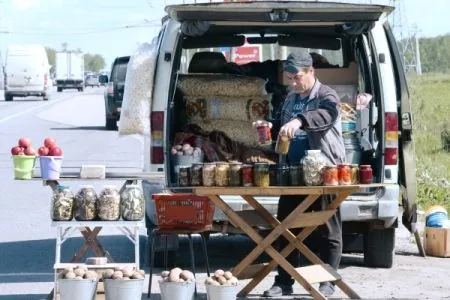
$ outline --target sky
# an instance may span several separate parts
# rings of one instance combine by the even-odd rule
[[[34,43],[61,50],[63,43],[67,43],[69,49],[81,49],[84,53],[99,54],[103,55],[109,67],[115,57],[132,54],[140,43],[150,42],[159,31],[161,19],[164,15],[164,6],[169,4],[192,3],[196,0],[68,0],[0,0],[0,50],[4,59],[6,49],[9,44]],[[448,15],[450,8],[450,0],[435,0],[428,3],[422,0],[348,0],[344,2],[362,2],[376,4],[394,4],[403,21],[403,32],[412,32],[417,31],[420,37],[433,37],[450,33],[450,19]]]

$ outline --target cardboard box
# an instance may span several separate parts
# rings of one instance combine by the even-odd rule
[[[347,68],[319,68],[315,69],[315,74],[321,83],[328,85],[358,85],[358,70],[357,66],[355,62],[351,62]],[[283,62],[279,62],[279,78],[284,86],[289,84],[289,80],[285,77],[285,73],[283,71]]]
[[[450,257],[450,228],[441,228],[425,227],[424,243],[425,251],[427,255],[441,257]]]

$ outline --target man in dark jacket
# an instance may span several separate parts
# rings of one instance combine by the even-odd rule
[[[281,124],[280,135],[287,135],[291,140],[289,151],[287,155],[287,161],[291,164],[299,163],[305,155],[307,150],[320,150],[325,160],[330,164],[339,164],[345,162],[345,148],[342,136],[340,117],[340,101],[335,91],[329,87],[320,83],[315,76],[312,57],[307,51],[299,51],[289,55],[284,65],[285,78],[289,81],[292,90],[283,104],[281,115]],[[322,260],[336,269],[339,265],[342,251],[342,227],[339,212],[315,231],[305,242],[310,248],[318,251]],[[292,294],[294,281],[291,277],[283,268],[279,266],[274,285],[268,290],[263,293],[265,297],[275,297]],[[282,195],[279,200],[277,216],[280,221],[284,220],[306,197],[298,195]],[[309,211],[326,209],[331,200],[327,197],[321,197],[310,207]],[[330,282],[320,283],[319,291],[326,296],[334,294],[334,285]],[[299,263],[299,251],[294,251],[286,258],[295,268]],[[282,237],[277,240],[280,251],[287,245],[287,241]]]

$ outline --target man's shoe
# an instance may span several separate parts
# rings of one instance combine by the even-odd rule
[[[322,282],[324,283],[320,283],[319,288],[319,292],[320,292],[325,296],[327,297],[333,295],[335,290],[334,284],[330,282]]]
[[[275,284],[268,290],[264,291],[263,296],[266,297],[279,297],[285,295],[290,295],[294,292],[293,291],[292,285],[283,285]]]

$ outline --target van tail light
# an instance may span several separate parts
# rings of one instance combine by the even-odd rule
[[[46,72],[44,75],[44,84],[47,85],[48,81],[48,75]]]
[[[107,88],[107,94],[109,95],[113,95],[114,93],[114,86],[113,82],[109,82]]]
[[[150,127],[151,133],[151,151],[150,155],[152,164],[164,164],[164,146],[163,144],[164,140],[163,136],[164,132],[164,111],[155,111],[151,113]]]
[[[396,165],[398,160],[398,145],[399,141],[398,130],[398,117],[397,113],[385,113],[385,143],[384,160],[386,165]]]

